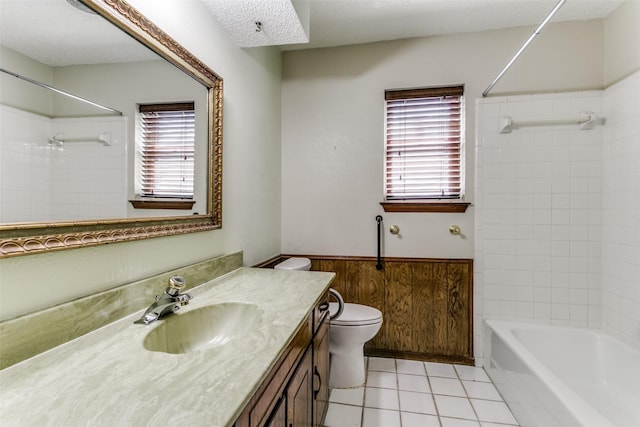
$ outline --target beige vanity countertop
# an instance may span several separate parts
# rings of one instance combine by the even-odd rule
[[[286,271],[266,269],[241,268],[191,290],[192,302],[173,316],[208,305],[225,302],[244,302],[257,304],[262,312],[262,323],[245,339],[232,341],[222,347],[183,354],[170,354],[146,351],[142,341],[148,332],[165,320],[149,325],[134,324],[141,311],[25,361],[0,371],[0,426],[17,426],[231,426],[237,417],[333,279],[334,273]]]

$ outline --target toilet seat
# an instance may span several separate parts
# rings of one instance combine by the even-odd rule
[[[331,320],[331,325],[342,326],[359,326],[376,324],[382,322],[382,314],[378,309],[363,305],[351,303],[344,303],[344,310],[342,314],[339,318]],[[331,302],[330,305],[330,313],[336,313],[339,304]]]

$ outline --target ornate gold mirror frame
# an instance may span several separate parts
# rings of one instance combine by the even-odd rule
[[[103,220],[95,221],[74,221],[43,223],[19,223],[0,225],[0,258],[91,246],[96,245],[136,240],[216,229],[221,228],[222,198],[222,78],[135,9],[123,0],[82,0],[92,9],[124,31],[191,76],[206,87],[208,108],[208,128],[207,215]]]

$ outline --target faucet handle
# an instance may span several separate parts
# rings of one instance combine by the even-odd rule
[[[183,276],[177,275],[175,275],[170,277],[169,282],[169,286],[178,289],[183,289],[186,284],[186,282]]]
[[[170,295],[173,296],[179,295],[181,291],[185,286],[186,282],[183,276],[174,275],[170,277],[168,286],[165,292]]]
[[[186,284],[186,282],[183,276],[175,275],[170,277],[169,282],[169,287],[175,289],[180,290],[184,288]]]

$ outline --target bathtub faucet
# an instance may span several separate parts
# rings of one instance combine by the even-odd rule
[[[179,293],[184,288],[186,283],[184,277],[180,276],[172,276],[169,280],[169,285],[162,294],[156,296],[156,301],[148,307],[143,316],[134,323],[149,324],[157,320],[164,315],[178,311],[180,307],[188,304],[192,297],[189,293]]]

